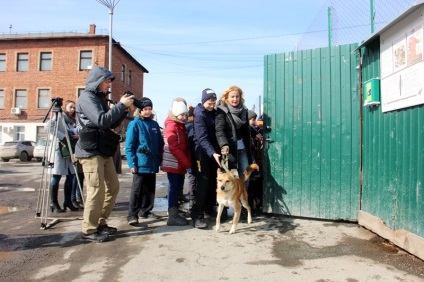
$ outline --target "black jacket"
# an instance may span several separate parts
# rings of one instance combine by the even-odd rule
[[[233,169],[237,168],[237,139],[243,139],[243,141],[248,158],[249,164],[253,163],[251,148],[251,138],[250,127],[247,114],[247,108],[243,107],[240,118],[244,124],[237,130],[235,126],[234,121],[230,112],[228,108],[224,102],[223,104],[219,105],[217,109],[217,113],[215,121],[215,125],[217,140],[220,148],[226,145],[230,146],[229,147],[229,154],[228,158],[229,164],[229,169]]]
[[[215,132],[215,122],[216,110],[209,111],[204,108],[202,104],[198,104],[194,110],[194,131],[195,155],[196,160],[201,160],[208,159],[212,158],[214,153],[220,153],[220,149],[217,142]]]

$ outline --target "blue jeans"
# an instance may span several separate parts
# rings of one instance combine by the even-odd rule
[[[64,187],[67,187],[68,185],[72,185],[73,179],[75,175],[73,174],[67,174],[66,177]],[[53,175],[52,178],[51,185],[53,186],[57,185],[58,186],[60,182],[62,175]]]
[[[169,183],[168,190],[168,208],[177,207],[178,207],[178,202],[179,196],[184,184],[185,175],[183,174],[172,173],[168,172],[167,175]]]
[[[83,172],[79,172],[78,174],[79,182],[80,180],[81,192],[80,190],[78,186],[78,182],[76,174],[73,180],[72,187],[71,200],[75,201],[73,200],[81,199],[83,198],[81,194],[82,188],[83,190],[84,174]]]
[[[248,158],[247,154],[245,149],[240,149],[242,150],[238,150],[237,154],[238,158],[238,167],[237,169],[239,176],[240,177],[249,165]],[[250,181],[246,181],[246,189],[248,188],[249,182]]]

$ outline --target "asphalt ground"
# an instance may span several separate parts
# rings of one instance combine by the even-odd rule
[[[120,177],[121,188],[118,199],[108,223],[119,228],[118,233],[108,242],[100,243],[86,242],[80,238],[82,212],[65,212],[59,219],[56,214],[49,214],[48,223],[57,222],[47,229],[41,229],[42,220],[36,217],[40,181],[44,174],[41,164],[34,161],[26,163],[12,161],[0,164],[0,281],[199,281],[350,281],[424,281],[424,262],[355,223],[337,222],[263,214],[254,217],[251,225],[241,221],[235,234],[228,234],[230,223],[225,221],[219,233],[214,230],[214,220],[210,219],[208,228],[204,230],[195,229],[190,225],[179,227],[166,226],[166,200],[167,180],[165,174],[159,173],[157,177],[157,191],[154,211],[161,218],[142,220],[138,227],[128,226],[126,219],[132,177],[124,160],[123,173]]]

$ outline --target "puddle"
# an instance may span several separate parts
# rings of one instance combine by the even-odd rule
[[[35,190],[34,188],[26,187],[21,188],[9,187],[0,187],[0,191],[10,191],[27,192],[34,192]]]
[[[19,211],[25,210],[27,209],[20,207],[22,208],[14,207],[1,207],[0,205],[0,214],[6,214]]]

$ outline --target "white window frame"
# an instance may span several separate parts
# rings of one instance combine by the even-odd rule
[[[80,50],[79,57],[79,71],[88,70],[92,67],[93,51],[91,50]],[[88,53],[90,53],[90,55],[88,58]]]
[[[19,72],[25,72],[29,71],[29,53],[25,52],[21,52],[23,53],[17,53],[17,61],[16,70]],[[26,58],[22,58],[22,57],[26,55]]]
[[[19,107],[21,109],[27,109],[28,101],[28,94],[26,89],[16,89],[15,92],[15,107]],[[23,101],[24,101],[24,103],[20,102]]]
[[[39,69],[41,71],[51,71],[52,69],[52,56],[53,58],[52,52],[48,51],[44,52],[40,52],[40,56]],[[51,56],[47,58],[43,58],[43,55],[49,55]]]
[[[37,108],[40,109],[49,109],[50,105],[50,89],[46,88],[41,88],[37,89]],[[46,106],[42,106],[42,99],[46,101],[44,103],[45,105]]]
[[[4,89],[0,89],[0,109],[4,109],[5,94],[5,90]]]

